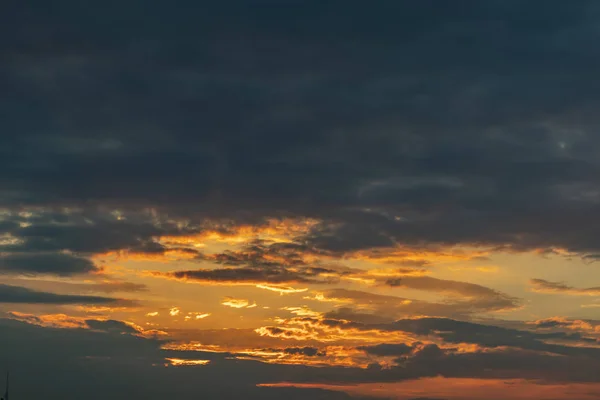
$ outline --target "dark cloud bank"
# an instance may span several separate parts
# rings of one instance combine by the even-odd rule
[[[561,247],[593,256],[597,251],[598,228],[598,114],[600,53],[597,48],[599,11],[596,2],[466,1],[446,5],[428,1],[367,5],[360,2],[235,2],[226,6],[183,2],[178,8],[161,2],[107,2],[91,9],[71,0],[53,4],[11,4],[1,18],[3,61],[0,73],[3,110],[0,167],[3,172],[2,203],[12,210],[25,205],[135,208],[154,207],[170,215],[188,218],[229,218],[255,221],[268,216],[294,215],[315,217],[338,223],[319,230],[308,238],[316,246],[339,251],[398,243],[482,244],[523,249]],[[140,228],[85,243],[39,242],[31,238],[35,228],[23,229],[29,246],[47,249],[65,245],[82,252],[91,248],[144,247],[148,232]]]

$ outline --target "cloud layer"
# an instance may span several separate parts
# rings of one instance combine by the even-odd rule
[[[600,287],[594,286],[595,263],[600,257],[600,47],[600,4],[594,1],[465,0],[451,5],[430,0],[368,3],[351,0],[275,2],[268,0],[201,3],[185,0],[176,6],[154,2],[108,0],[94,7],[70,0],[56,4],[36,0],[8,5],[0,15],[0,171],[0,278],[0,310],[9,318],[0,320],[0,368],[17,369],[17,386],[25,399],[64,393],[73,398],[144,397],[255,399],[305,398],[348,399],[345,393],[288,387],[293,384],[326,385],[416,384],[441,379],[450,382],[485,380],[489,388],[504,380],[528,387],[577,385],[577,396],[586,400],[598,391],[600,323],[586,314],[598,303],[581,304],[581,296],[600,297]],[[546,294],[566,295],[550,305]],[[588,268],[573,274],[574,264]]]

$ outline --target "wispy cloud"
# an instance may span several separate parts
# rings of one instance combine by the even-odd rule
[[[600,286],[598,287],[578,288],[570,286],[563,282],[554,282],[541,279],[531,279],[530,282],[532,291],[540,293],[553,293],[570,295],[575,296],[600,296]]]

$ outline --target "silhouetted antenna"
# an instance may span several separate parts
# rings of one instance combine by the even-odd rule
[[[5,392],[3,400],[8,400],[9,398],[9,374],[7,371],[6,378],[6,385]],[[2,400],[1,398],[0,400]]]

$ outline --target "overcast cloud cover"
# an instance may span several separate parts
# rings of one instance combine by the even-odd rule
[[[542,385],[556,385],[544,398],[592,399],[600,395],[600,275],[596,261],[600,258],[600,3],[591,0],[323,1],[106,1],[93,4],[73,0],[53,1],[9,1],[0,8],[0,344],[0,368],[14,371],[14,399],[171,397],[176,398],[299,398],[345,399],[352,395],[364,397],[473,399],[461,386],[494,399],[541,396]],[[403,385],[443,377],[438,391],[372,389],[368,384]],[[509,386],[523,388],[518,396]]]

